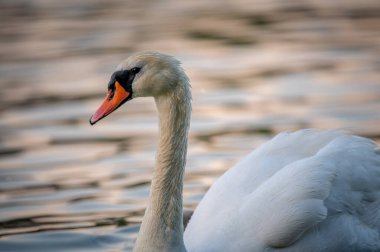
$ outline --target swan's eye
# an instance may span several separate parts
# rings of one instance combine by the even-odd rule
[[[130,70],[130,71],[132,74],[136,74],[140,72],[141,68],[139,67],[135,67]]]

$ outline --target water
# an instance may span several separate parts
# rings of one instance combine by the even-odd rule
[[[0,251],[131,251],[146,206],[157,138],[157,117],[153,101],[149,99],[134,100],[92,128],[87,121],[102,101],[110,75],[117,64],[134,51],[153,50],[169,53],[179,58],[192,81],[193,111],[184,192],[184,205],[194,209],[215,179],[245,155],[278,132],[308,127],[329,128],[347,128],[358,134],[380,140],[380,54],[379,4],[374,1],[346,2],[343,6],[325,1],[308,2],[272,1],[247,5],[243,0],[218,5],[214,1],[194,1],[183,3],[168,1],[157,3],[146,1],[62,1],[33,0],[29,1],[0,1],[2,11],[0,27],[0,224]]]

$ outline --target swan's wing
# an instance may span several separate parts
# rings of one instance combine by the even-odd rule
[[[367,139],[342,134],[338,131],[303,130],[295,133],[279,135],[253,152],[214,183],[197,208],[185,232],[185,244],[189,250],[200,251],[261,251],[267,248],[286,248],[290,251],[321,251],[320,247],[336,244],[336,233],[340,233],[342,238],[339,244],[347,243],[360,233],[363,239],[370,232],[369,227],[379,234],[380,220],[380,156],[374,151],[375,145]],[[348,224],[344,216],[349,216],[353,220]],[[370,241],[364,241],[372,245],[374,239]],[[312,247],[316,250],[307,249]]]
[[[336,166],[328,162],[324,157],[315,156],[289,164],[280,170],[247,197],[239,210],[239,215],[251,217],[244,219],[246,230],[244,239],[253,239],[247,236],[252,236],[261,244],[265,247],[287,247],[297,240],[303,233],[326,218],[327,214],[327,209],[323,202],[329,194],[336,172]]]
[[[374,249],[380,249],[380,157],[375,145],[371,140],[355,136],[339,134],[312,156],[289,164],[284,167],[267,180],[247,197],[248,199],[240,210],[243,216],[248,216],[250,211],[255,210],[251,215],[253,221],[246,225],[248,231],[252,227],[255,234],[251,234],[265,247],[280,248],[286,247],[293,251],[305,251],[305,249],[326,246],[332,251],[342,250],[345,245],[344,251]],[[340,236],[334,238],[338,232]]]
[[[244,251],[241,247],[257,248],[269,239],[257,237],[260,232],[272,233],[271,228],[278,230],[275,220],[271,226],[264,227],[266,223],[266,213],[272,213],[275,217],[286,205],[292,205],[292,202],[288,202],[286,197],[292,197],[292,191],[299,191],[295,188],[301,181],[293,177],[298,173],[302,174],[302,162],[298,166],[295,162],[311,157],[332,140],[340,133],[336,131],[322,131],[309,129],[290,133],[282,133],[261,146],[250,154],[216,181],[206,194],[195,211],[184,234],[185,242],[189,250],[212,251],[234,249],[234,245],[229,241],[234,239],[240,240],[239,251]],[[320,221],[325,215],[326,211],[321,200],[329,189],[323,189],[325,184],[329,188],[329,182],[320,185],[322,191],[312,200],[306,201],[307,195],[297,195],[305,200],[299,207],[312,207],[318,204],[318,210],[310,218],[309,222],[294,227],[295,231],[284,233],[286,223],[282,224],[283,228],[278,232],[276,244],[280,244],[289,234],[293,234],[313,221]],[[327,182],[333,175],[333,167],[329,167],[328,171],[320,174],[311,172],[308,176]],[[276,176],[274,175],[287,166],[287,170]],[[314,183],[310,188],[315,191],[318,186]],[[261,228],[255,228],[259,226],[258,221],[262,221]],[[287,212],[295,211],[291,207]],[[287,217],[295,215],[283,214]],[[260,238],[262,244],[257,244]],[[294,199],[298,198],[293,194]],[[268,203],[269,198],[272,202]]]

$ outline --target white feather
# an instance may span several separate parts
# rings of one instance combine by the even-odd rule
[[[282,133],[256,150],[217,180],[200,203],[193,215],[184,234],[185,244],[189,251],[275,251],[280,248],[285,251],[380,251],[379,231],[380,227],[380,156],[375,153],[375,144],[368,139],[343,134],[339,131],[323,131],[309,129],[290,133]]]

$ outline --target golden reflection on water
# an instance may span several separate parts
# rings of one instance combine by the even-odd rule
[[[122,1],[34,1],[1,1],[0,6],[4,11],[0,28],[0,134],[0,251],[130,251],[147,202],[157,140],[157,115],[152,99],[133,100],[96,126],[90,127],[87,120],[103,99],[108,80],[115,66],[132,52],[147,50],[155,50],[171,54],[180,59],[191,80],[193,95],[193,110],[188,158],[184,189],[184,202],[186,207],[194,208],[215,179],[247,153],[280,131],[307,127],[330,128],[345,128],[380,141],[380,102],[379,21],[380,5],[373,1],[345,1],[344,5],[325,1],[288,3],[273,0],[264,5],[257,2],[234,1],[226,5],[210,1],[195,1],[183,3],[172,1],[158,3]]]

